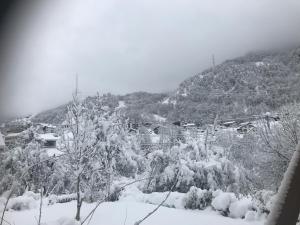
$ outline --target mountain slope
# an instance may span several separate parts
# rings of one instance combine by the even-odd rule
[[[156,94],[141,92],[133,93],[121,96],[107,95],[101,98],[112,108],[118,107],[118,103],[122,101],[126,107],[124,107],[124,111],[128,117],[137,120],[151,120],[155,114],[166,118],[171,121],[183,120],[197,122],[201,124],[211,123],[217,115],[222,119],[234,118],[242,116],[247,116],[260,114],[269,111],[275,110],[288,103],[300,101],[300,47],[283,51],[261,52],[251,53],[244,56],[229,60],[213,68],[208,69],[192,77],[187,79],[180,84],[177,90],[171,94]],[[36,116],[35,119],[38,121],[48,122],[61,121],[63,113],[67,110],[65,105],[56,109],[47,111]],[[86,100],[91,100],[96,98],[91,97]]]

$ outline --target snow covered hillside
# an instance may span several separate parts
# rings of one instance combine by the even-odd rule
[[[26,127],[14,125],[14,130],[22,128],[21,135],[14,139],[10,139],[10,144],[5,151],[0,151],[0,209],[3,213],[5,220],[12,224],[31,224],[39,218],[47,224],[72,225],[64,217],[81,222],[97,202],[103,202],[93,217],[92,224],[124,224],[124,220],[130,224],[141,219],[155,207],[163,206],[146,220],[145,224],[196,224],[198,220],[208,224],[260,224],[269,213],[275,197],[277,188],[298,140],[299,122],[299,105],[289,106],[281,109],[278,113],[279,120],[269,116],[237,126],[233,122],[221,124],[216,119],[214,124],[207,124],[204,130],[191,123],[181,125],[169,124],[161,117],[155,114],[159,124],[144,123],[139,126],[128,119],[122,110],[128,106],[120,101],[116,111],[100,100],[93,102],[85,102],[75,96],[68,110],[67,118],[61,125],[33,124],[30,120]],[[39,212],[40,198],[43,203]]]

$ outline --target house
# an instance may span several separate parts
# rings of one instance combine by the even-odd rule
[[[153,123],[148,122],[144,122],[142,125],[148,128],[150,128],[152,124]]]
[[[170,127],[158,125],[155,126],[154,125],[152,130],[154,134],[159,135],[170,135],[171,130]]]
[[[23,143],[24,143],[24,134],[23,136],[22,132],[18,132],[20,133],[9,133],[6,135],[4,141],[5,139],[5,145],[8,146],[14,146],[19,145]]]
[[[38,133],[54,133],[56,130],[56,126],[49,124],[43,123],[39,123],[35,126],[37,126],[37,129]]]
[[[136,122],[132,122],[130,121],[127,125],[129,130],[138,130],[139,126],[140,125]]]
[[[39,134],[36,138],[37,141],[40,142],[43,148],[56,148],[56,143],[59,138],[57,134],[53,133],[46,133],[44,134]]]
[[[154,128],[153,131],[154,133],[158,135],[160,133],[159,130],[160,132],[160,127],[158,126]]]
[[[232,127],[237,125],[237,122],[235,121],[227,121],[222,123],[221,122],[221,126],[223,126],[227,128]]]
[[[197,128],[196,124],[194,123],[186,123],[182,125],[185,129],[193,129]]]
[[[172,123],[173,125],[177,126],[181,126],[181,121],[176,121]]]
[[[7,134],[8,133],[19,133],[27,129],[31,126],[32,122],[25,118],[22,119],[17,119],[13,121],[6,123],[4,128]]]
[[[5,148],[5,143],[4,138],[1,132],[0,133],[0,151],[3,151]]]
[[[252,130],[256,128],[255,127],[251,122],[247,122],[240,124],[241,125],[237,128],[237,132],[241,134],[243,134],[247,133]]]
[[[61,125],[62,130],[63,129],[65,129],[69,128],[69,125],[67,121],[63,121]]]

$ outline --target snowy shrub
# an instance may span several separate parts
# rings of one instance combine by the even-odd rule
[[[212,192],[208,190],[202,190],[193,186],[192,186],[189,191],[186,195],[184,199],[184,208],[189,209],[198,209],[202,210],[211,205],[212,199]]]
[[[195,171],[194,174],[194,180],[195,186],[201,189],[208,189],[210,188],[208,182],[207,178],[208,176],[208,170],[207,170],[201,166],[196,166],[192,169]]]
[[[173,186],[176,179],[176,176],[178,176],[177,183],[174,190],[185,193],[189,190],[189,189],[193,184],[193,176],[194,172],[187,167],[187,166],[183,164],[180,168],[176,165],[173,164],[166,167],[161,175],[157,179],[158,182],[156,184],[157,191],[166,191],[170,190]],[[178,170],[179,169],[179,174],[177,175],[176,171]]]
[[[107,201],[112,201],[110,202],[118,201],[120,197],[121,193],[121,187],[119,185],[115,184],[116,185],[113,185],[111,192],[112,193],[108,196]]]
[[[169,193],[170,192],[153,192],[148,194],[146,193],[142,193],[134,184],[133,186],[129,186],[124,189],[121,194],[120,199],[122,201],[130,201],[147,203],[155,205],[159,205],[166,197]],[[183,198],[184,200],[186,194],[177,192],[171,192],[171,193],[167,199],[163,204],[163,206],[171,208],[180,208],[180,209],[184,208],[183,201],[184,203]]]
[[[181,164],[181,167],[179,169],[179,173],[178,182],[176,186],[176,189],[180,192],[187,192],[190,188],[190,187],[194,185],[194,171],[193,171],[185,164]]]
[[[247,213],[245,215],[245,220],[248,221],[253,221],[257,219],[257,212],[255,211],[247,211]]]
[[[116,160],[116,170],[121,176],[130,177],[134,177],[137,171],[137,165],[136,161],[132,160],[129,156],[119,156],[121,157]]]
[[[226,193],[219,190],[213,193],[214,199],[213,197],[212,204],[213,208],[218,211],[224,216],[228,216],[230,212],[229,209],[230,205],[237,200],[236,195],[235,197],[234,193]]]
[[[163,206],[171,208],[183,208],[183,199],[185,195],[185,194],[177,192],[172,192],[165,202],[164,201]],[[158,205],[163,201],[168,194],[170,192],[155,192],[148,194],[144,194],[144,192],[141,196],[141,201],[147,203],[151,204]]]
[[[175,172],[177,167],[180,171],[177,184],[174,191],[182,192],[185,193],[189,191],[190,187],[194,186],[201,189],[214,190],[220,189],[227,192],[232,192],[236,194],[242,193],[246,195],[249,190],[250,183],[245,174],[246,172],[241,168],[236,166],[230,161],[219,154],[214,154],[222,150],[214,147],[205,154],[209,154],[209,159],[204,159],[201,150],[197,141],[190,140],[191,143],[174,146],[170,149],[162,151],[161,150],[155,151],[149,154],[150,162],[147,172],[152,179],[146,183],[145,192],[151,192],[155,191],[161,192],[170,190],[175,179]]]
[[[3,194],[5,191],[10,190],[11,187],[13,183],[14,179],[14,177],[12,175],[8,174],[4,175],[3,173],[3,176],[1,180],[0,181],[0,194]]]
[[[71,194],[57,195],[50,195],[48,198],[48,204],[51,205],[57,203],[64,203],[72,201],[77,199],[77,197],[75,193]]]
[[[37,202],[35,198],[33,196],[27,195],[22,195],[24,196],[20,196],[13,198],[10,199],[7,206],[7,209],[12,209],[17,211],[31,209],[36,207],[37,206]]]
[[[250,210],[253,211],[255,210],[253,202],[248,198],[243,198],[231,203],[231,204],[229,208],[229,212],[230,212],[229,216],[233,218],[245,218],[246,213]]]
[[[147,159],[141,156],[137,155],[133,155],[132,159],[136,162],[137,168],[137,174],[141,174],[145,172],[147,168]]]
[[[274,203],[275,193],[272,191],[266,190],[262,190],[257,192],[256,192],[254,196],[254,200],[255,204],[258,208],[260,212],[269,214],[268,213],[270,212],[272,205],[273,201]]]
[[[144,188],[144,192],[151,192],[158,191],[160,192],[169,190],[169,188],[173,185],[169,183],[171,179],[174,180],[174,171],[171,170],[173,169],[168,168],[171,159],[169,155],[160,150],[158,150],[149,154],[149,162],[148,169],[145,176],[150,178],[145,181]]]
[[[121,191],[119,199],[123,201],[124,200],[129,201],[133,201],[142,202],[141,197],[143,194],[139,188],[135,185],[129,185]]]
[[[35,193],[31,191],[26,191],[23,195],[23,196],[28,197],[30,197],[36,200],[40,199],[40,193]]]

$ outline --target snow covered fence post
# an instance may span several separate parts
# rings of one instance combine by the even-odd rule
[[[299,215],[300,209],[300,145],[298,145],[289,164],[288,168],[281,183],[275,203],[265,224],[266,225],[291,225],[296,224]]]

